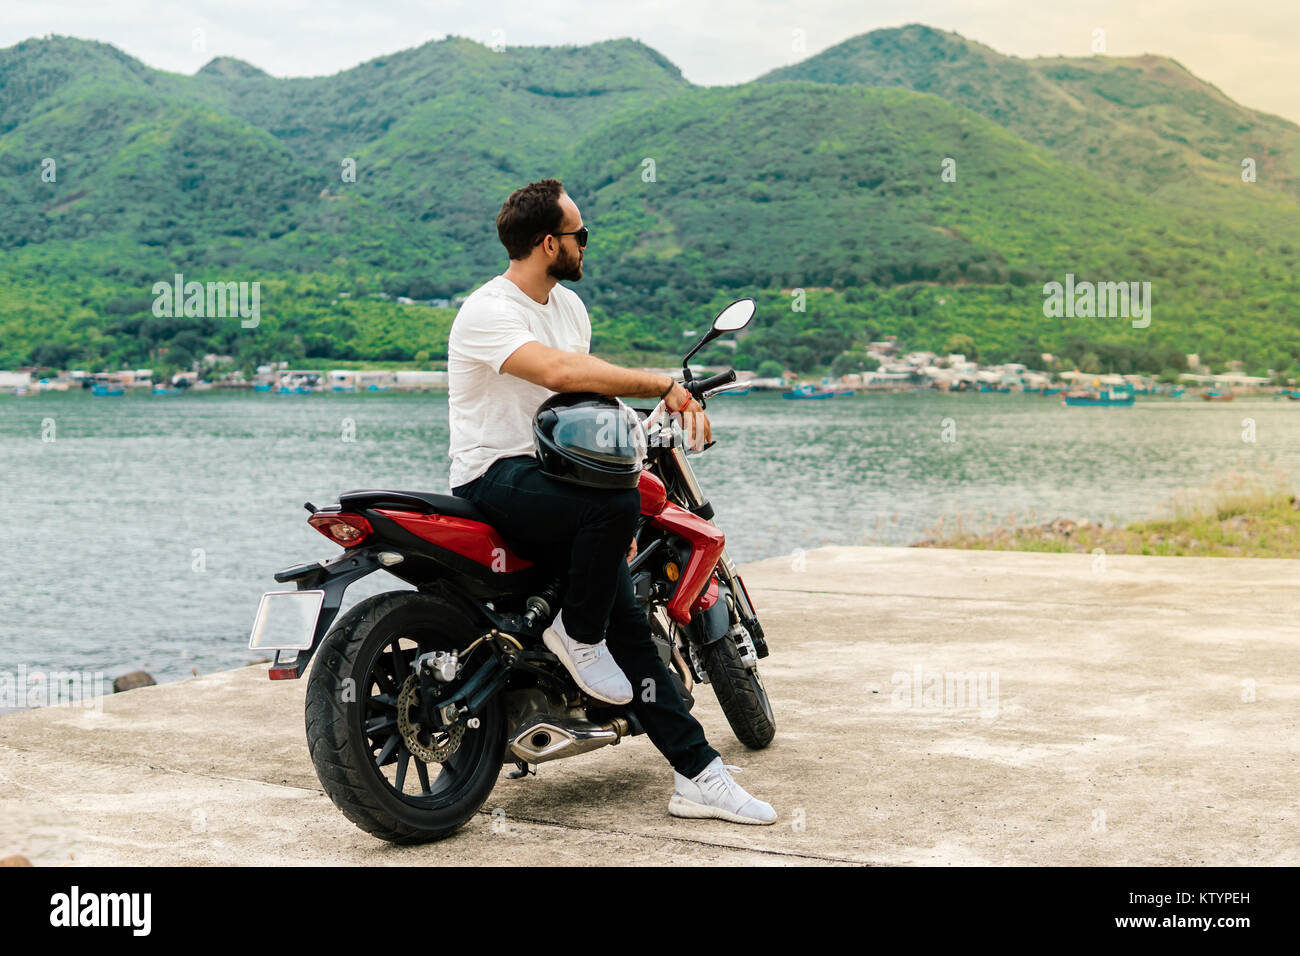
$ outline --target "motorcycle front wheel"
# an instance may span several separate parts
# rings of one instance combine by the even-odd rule
[[[775,723],[771,703],[757,668],[746,668],[739,649],[730,637],[724,636],[701,649],[705,669],[723,712],[737,738],[749,749],[764,749],[775,736]]]

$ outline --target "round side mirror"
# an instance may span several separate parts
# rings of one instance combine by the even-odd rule
[[[721,311],[715,319],[712,326],[715,331],[724,332],[735,331],[745,327],[752,319],[756,311],[755,301],[751,298],[745,298],[733,302]]]

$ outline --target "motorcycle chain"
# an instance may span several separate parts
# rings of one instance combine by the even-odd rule
[[[457,723],[446,732],[446,741],[441,745],[434,744],[434,735],[430,734],[430,745],[421,744],[418,736],[422,728],[419,722],[411,720],[411,711],[418,706],[416,695],[419,689],[419,679],[413,674],[406,678],[399,695],[397,716],[399,731],[409,751],[424,763],[443,763],[459,748],[464,732],[464,724]]]

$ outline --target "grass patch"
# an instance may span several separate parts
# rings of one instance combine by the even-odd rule
[[[929,547],[1069,553],[1090,553],[1100,548],[1109,554],[1132,554],[1176,556],[1294,558],[1300,555],[1300,499],[1281,473],[1234,472],[1219,478],[1204,490],[1181,493],[1171,502],[1168,515],[1134,522],[1122,527],[1088,521],[1059,518],[1045,524],[1007,525],[989,531],[969,532],[961,518],[937,523],[915,547]]]

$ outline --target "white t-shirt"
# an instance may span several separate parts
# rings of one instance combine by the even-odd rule
[[[533,453],[532,418],[538,406],[554,392],[544,387],[500,371],[502,363],[519,347],[533,340],[560,350],[588,353],[592,328],[584,304],[575,292],[557,283],[551,291],[546,304],[537,303],[502,274],[475,290],[463,303],[450,330],[448,350],[450,487],[454,488],[481,476],[496,459]]]

